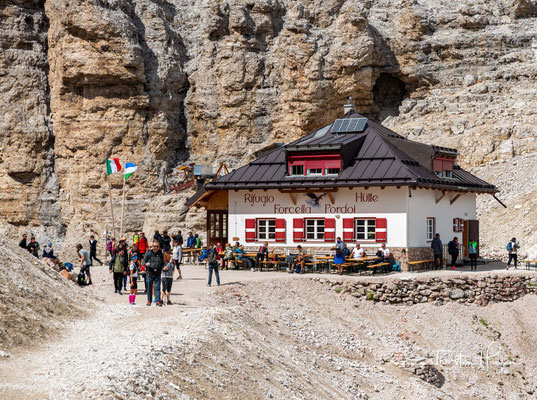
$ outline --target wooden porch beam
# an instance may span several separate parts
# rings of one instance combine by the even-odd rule
[[[442,191],[442,194],[437,198],[435,200],[436,203],[434,204],[437,204],[445,197],[446,193],[445,191]]]
[[[294,205],[298,204],[297,203],[295,195],[291,192],[288,192],[289,195]]]
[[[454,204],[454,203],[462,194],[460,193],[458,194],[450,200],[450,205]]]
[[[327,194],[333,206],[335,203],[334,198],[332,193],[330,192],[327,193]]]

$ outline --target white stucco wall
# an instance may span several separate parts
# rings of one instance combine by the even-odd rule
[[[466,220],[476,219],[476,194],[465,194],[459,197],[454,203],[450,205],[450,200],[455,197],[454,193],[446,194],[437,205],[435,199],[441,195],[441,191],[419,189],[417,190],[412,190],[412,195],[408,200],[408,247],[427,247],[431,245],[426,238],[426,221],[427,217],[432,217],[436,218],[436,232],[439,233],[444,244],[447,244],[455,235],[462,241],[462,232],[453,232],[453,218],[460,218]]]
[[[286,218],[286,242],[270,242],[273,247],[295,246],[302,243],[293,241],[293,218],[316,217],[335,218],[336,224],[336,236],[343,236],[343,218],[371,217],[387,219],[387,247],[407,247],[407,220],[406,216],[407,204],[407,188],[396,189],[391,187],[386,188],[354,189],[341,188],[333,194],[335,204],[333,205],[326,194],[319,202],[319,206],[315,207],[312,200],[305,194],[296,194],[297,205],[293,204],[289,194],[282,194],[278,190],[258,191],[229,191],[229,241],[238,236],[240,242],[249,245],[254,245],[259,242],[245,242],[245,218]],[[304,242],[309,247],[326,247],[334,245],[329,242],[309,242]],[[371,243],[370,246],[381,246],[376,243]]]

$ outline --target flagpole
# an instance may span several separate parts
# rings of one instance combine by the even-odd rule
[[[113,238],[117,239],[115,235],[116,235],[114,218],[112,201],[111,188],[109,177],[107,172],[106,177],[106,178],[108,185],[109,192],[110,206],[110,211],[111,213]]]
[[[124,215],[125,195],[125,187],[126,183],[125,174],[125,169],[123,172],[123,197],[122,202],[121,217],[120,232],[120,236],[123,237],[123,227]],[[124,168],[126,168],[126,157],[125,155],[124,164]]]

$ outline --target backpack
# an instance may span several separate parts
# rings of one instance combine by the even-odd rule
[[[217,252],[214,250],[213,250],[209,252],[208,257],[208,263],[213,264],[217,262]]]
[[[77,282],[79,286],[85,286],[87,284],[86,281],[85,274],[82,272],[80,272],[77,277]]]
[[[511,251],[512,249],[512,243],[511,241],[507,244],[506,249],[507,251]]]

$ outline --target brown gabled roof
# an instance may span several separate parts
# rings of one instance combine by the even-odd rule
[[[225,190],[236,189],[265,189],[341,187],[372,186],[421,186],[442,189],[494,193],[498,191],[494,186],[455,166],[454,178],[440,178],[432,171],[432,158],[440,152],[456,155],[457,150],[410,141],[371,119],[368,119],[363,132],[332,134],[332,123],[293,142],[280,147],[221,178],[205,185],[207,189]],[[309,152],[338,153],[342,155],[343,167],[338,176],[287,176],[287,154],[300,154]],[[357,113],[349,114],[345,118],[366,118]]]

